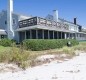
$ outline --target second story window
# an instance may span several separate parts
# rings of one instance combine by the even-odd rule
[[[5,21],[5,25],[7,25],[7,21]]]
[[[14,18],[13,20],[13,24],[16,24],[16,20]]]

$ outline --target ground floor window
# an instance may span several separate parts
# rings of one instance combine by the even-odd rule
[[[42,30],[38,30],[38,39],[42,39],[43,38],[43,34]]]
[[[57,33],[58,34],[55,30],[54,35],[54,39],[57,39],[58,37]]]
[[[58,32],[58,38],[61,39],[62,35],[61,36],[61,32]]]
[[[45,30],[44,33],[44,39],[48,39],[48,30]]]
[[[7,35],[0,35],[0,39],[8,38],[7,37]]]
[[[31,30],[32,38],[32,39],[36,39],[36,30]]]
[[[30,39],[30,31],[26,31],[26,39]]]
[[[19,32],[19,41],[22,42],[25,38],[25,32]]]
[[[62,39],[65,39],[65,34],[66,33],[62,32]]]

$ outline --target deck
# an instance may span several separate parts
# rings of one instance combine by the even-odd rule
[[[25,20],[19,21],[19,28],[22,28],[36,25],[40,25],[41,28],[41,26],[45,26],[48,27],[46,26],[51,27],[64,30],[69,30],[69,25],[59,22],[58,22],[47,20],[43,18],[37,17],[32,17],[34,18],[30,18]]]

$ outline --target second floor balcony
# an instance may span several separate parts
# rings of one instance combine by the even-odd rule
[[[61,22],[57,22],[48,20],[43,18],[37,17],[33,17],[25,20],[19,21],[19,28],[22,28],[36,25],[40,25],[41,28],[41,25],[46,27],[48,27],[46,26],[51,27],[63,30],[69,30],[69,25]]]

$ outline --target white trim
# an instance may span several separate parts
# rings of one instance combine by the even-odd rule
[[[55,31],[66,32],[75,33],[75,31],[65,30],[54,27],[45,26],[39,25],[34,25],[36,26],[32,26],[20,28],[15,31],[23,31],[33,29],[39,29],[50,30]]]

